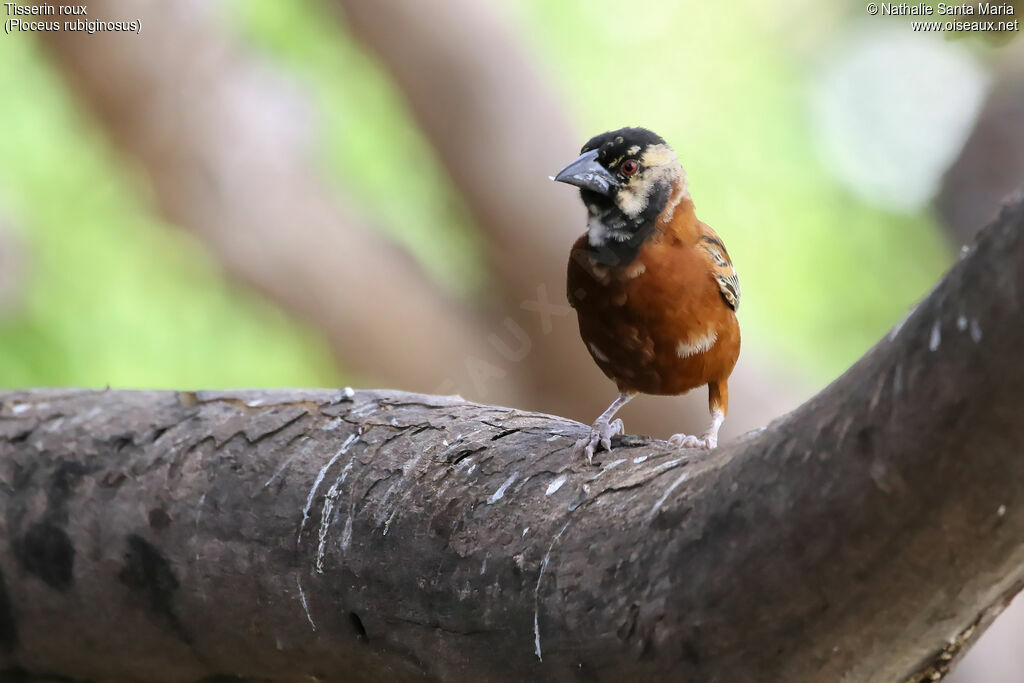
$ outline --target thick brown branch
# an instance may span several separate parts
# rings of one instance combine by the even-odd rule
[[[593,469],[570,457],[570,446],[585,428],[567,420],[440,397],[384,392],[275,391],[222,394],[34,391],[3,395],[0,416],[0,588],[0,669],[100,680],[197,681],[216,674],[264,680],[489,680],[898,681],[942,675],[1024,582],[1023,395],[1024,204],[1018,200],[902,324],[829,388],[786,418],[709,454],[628,435]]]

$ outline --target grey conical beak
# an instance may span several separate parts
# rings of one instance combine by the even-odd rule
[[[609,195],[614,187],[619,185],[619,181],[597,161],[598,153],[597,149],[585,153],[554,176],[553,180],[573,185],[604,195]]]

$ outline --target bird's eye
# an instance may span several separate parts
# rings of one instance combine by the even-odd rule
[[[639,169],[639,164],[636,160],[629,159],[622,163],[620,170],[623,175],[628,177],[634,175]]]

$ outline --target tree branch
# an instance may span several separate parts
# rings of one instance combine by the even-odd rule
[[[785,418],[710,453],[679,450],[644,437],[621,437],[599,467],[585,467],[569,450],[586,427],[563,419],[440,397],[388,392],[265,391],[233,393],[25,392],[5,394],[0,418],[0,571],[0,665],[8,671],[101,680],[196,681],[219,675],[266,680],[519,680],[920,681],[945,674],[1024,582],[1023,386],[1024,197],[1019,197],[908,318],[829,388]]]

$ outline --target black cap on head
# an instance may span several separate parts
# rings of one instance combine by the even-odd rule
[[[603,133],[592,138],[583,146],[580,156],[551,179],[580,187],[583,192],[584,202],[588,202],[587,192],[605,196],[613,196],[624,183],[629,184],[633,175],[640,169],[646,158],[645,153],[653,146],[667,146],[662,138],[648,129],[637,127],[629,127]],[[623,170],[626,158],[641,162],[632,164],[632,170]],[[646,188],[643,192],[647,195],[652,178],[639,184]],[[663,157],[655,157],[655,164],[661,164]]]
[[[643,149],[651,145],[660,144],[665,144],[664,139],[646,128],[638,127],[626,127],[614,131],[610,131],[593,137],[582,147],[581,154],[593,150],[598,150],[600,160],[604,161],[621,157],[627,154],[630,148],[637,146]]]

